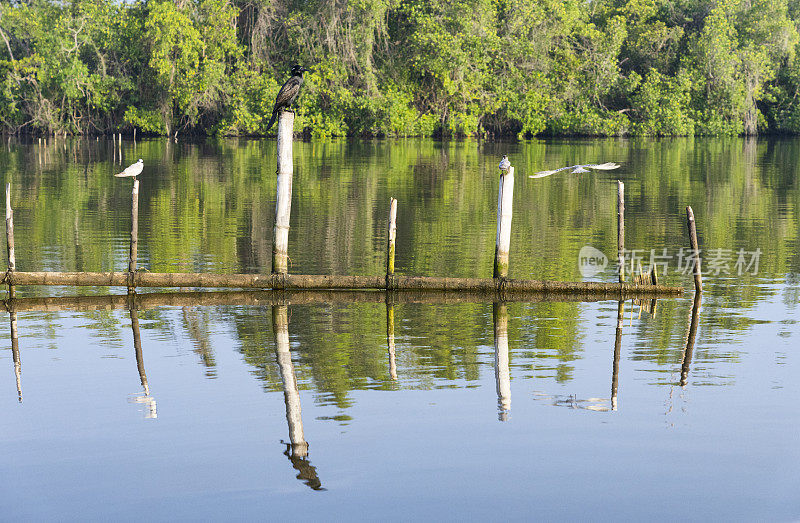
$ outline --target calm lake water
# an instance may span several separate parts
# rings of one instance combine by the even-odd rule
[[[296,142],[289,272],[301,274],[382,274],[389,198],[399,198],[396,272],[407,275],[491,277],[494,248],[499,156],[507,153],[516,169],[510,272],[512,278],[615,281],[616,179],[626,182],[626,244],[646,268],[654,261],[663,283],[687,287],[685,297],[641,303],[550,301],[492,303],[425,296],[358,295],[241,293],[144,296],[132,311],[119,289],[19,288],[14,313],[0,314],[0,441],[1,517],[8,520],[196,520],[200,519],[443,520],[797,520],[800,516],[800,464],[798,396],[800,392],[800,140],[679,139],[671,140],[561,140],[514,143],[407,141]],[[274,141],[231,140],[183,143],[153,140],[122,145],[123,167],[142,157],[139,265],[153,272],[269,272],[276,181]],[[130,228],[130,181],[110,176],[122,169],[109,141],[12,142],[0,148],[0,172],[12,185],[18,270],[124,271]],[[704,256],[705,290],[700,307],[693,308],[685,206],[693,206]],[[621,169],[529,179],[528,174],[565,165],[617,161]],[[597,274],[579,263],[579,252],[588,245],[612,258]],[[15,318],[19,342],[12,342],[11,319]]]

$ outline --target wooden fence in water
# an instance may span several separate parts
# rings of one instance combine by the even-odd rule
[[[10,184],[6,184],[6,219],[8,268],[0,283],[8,285],[10,298],[14,298],[16,286],[42,285],[47,286],[94,286],[127,287],[129,294],[142,287],[267,289],[280,290],[360,290],[466,292],[503,297],[522,293],[567,294],[613,298],[648,296],[674,296],[682,294],[683,287],[659,285],[654,267],[646,275],[640,270],[637,276],[631,266],[632,280],[625,282],[624,243],[624,185],[618,182],[618,228],[619,282],[569,282],[508,279],[508,273],[513,199],[514,167],[501,171],[498,199],[496,244],[494,260],[493,278],[456,278],[395,275],[397,199],[390,199],[386,273],[378,276],[302,275],[288,274],[288,238],[293,172],[292,148],[294,113],[282,112],[279,119],[277,145],[277,192],[273,238],[272,272],[268,274],[156,273],[137,271],[139,179],[133,179],[130,252],[127,272],[26,272],[17,270],[15,256],[13,210],[11,205]],[[692,248],[699,261],[693,215],[687,207]],[[698,263],[695,267],[695,282],[697,290],[702,289]]]

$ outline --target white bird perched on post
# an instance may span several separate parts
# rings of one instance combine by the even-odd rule
[[[116,177],[132,177],[134,178],[140,174],[143,170],[143,160],[140,158],[137,162],[129,166],[120,173],[113,175]]]
[[[511,165],[507,155],[503,155],[503,156],[498,166],[500,170],[504,172],[508,170]]]
[[[606,170],[612,170],[620,167],[620,165],[612,162],[608,162],[603,164],[589,164],[568,166],[553,170],[539,172],[534,175],[529,175],[529,178],[542,178],[564,170],[572,169],[571,173],[582,173],[589,172],[589,169]]]

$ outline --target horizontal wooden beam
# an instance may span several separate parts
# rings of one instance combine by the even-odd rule
[[[421,290],[493,292],[511,293],[518,292],[539,292],[568,293],[581,295],[600,294],[612,294],[616,297],[630,296],[681,295],[684,288],[659,285],[639,285],[628,283],[586,282],[565,282],[529,280],[392,276],[387,278],[382,276],[304,275],[270,274],[155,273],[137,271],[132,277],[133,287],[225,288],[297,290],[314,289],[380,290]],[[91,286],[128,287],[132,281],[128,272],[13,272],[5,273],[0,283],[18,286]]]

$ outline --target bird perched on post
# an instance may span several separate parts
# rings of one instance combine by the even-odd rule
[[[299,93],[301,87],[303,83],[303,73],[312,71],[296,64],[291,68],[291,78],[285,82],[277,94],[271,118],[265,132],[269,130],[273,125],[280,110],[291,110],[290,107]]]
[[[503,156],[498,166],[499,169],[505,173],[506,172],[507,172],[511,165],[507,155],[503,155]]]
[[[121,172],[113,176],[117,177],[131,177],[136,178],[143,170],[143,160],[139,159],[137,162],[129,166]]]
[[[620,167],[620,165],[612,162],[608,162],[603,164],[588,164],[568,166],[553,170],[539,172],[534,175],[530,175],[529,178],[540,178],[548,176],[564,170],[572,169],[571,173],[582,173],[589,172],[589,169],[606,170],[611,170]]]

